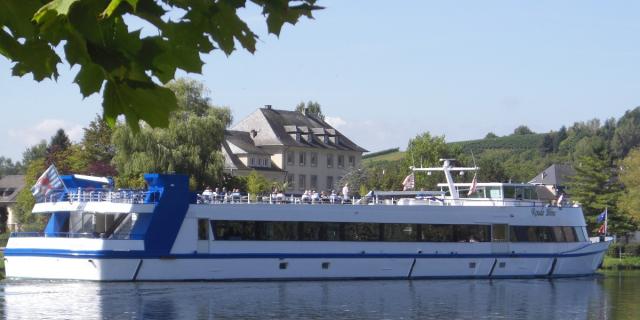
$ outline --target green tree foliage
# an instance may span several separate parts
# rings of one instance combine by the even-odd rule
[[[534,134],[534,132],[525,125],[521,125],[514,129],[513,135],[523,135]]]
[[[133,130],[128,126],[122,124],[117,126],[113,134],[112,142],[117,150],[113,161],[120,175],[118,182],[125,186],[138,186],[141,174],[148,172],[171,173],[173,172],[187,174],[194,179],[196,188],[201,188],[207,185],[216,185],[222,181],[223,158],[220,150],[224,135],[224,131],[231,121],[230,110],[226,108],[214,107],[208,104],[208,99],[198,87],[193,87],[194,82],[188,81],[177,81],[169,86],[180,94],[177,100],[181,103],[178,110],[172,112],[170,124],[167,128],[152,128],[148,126],[143,126],[138,134],[134,134]],[[200,105],[205,103],[209,106],[200,113]],[[188,98],[181,95],[188,92],[194,96]],[[200,95],[194,95],[199,89]]]
[[[21,173],[24,169],[22,165],[19,161],[14,163],[12,159],[1,156],[0,157],[0,178],[4,176],[9,175],[17,174]]]
[[[322,120],[326,119],[325,118],[324,114],[322,113],[321,106],[318,102],[308,101],[307,103],[301,102],[296,106],[295,111],[315,116]]]
[[[31,193],[30,187],[35,184],[39,176],[43,173],[46,168],[44,158],[38,158],[30,161],[26,169],[25,176],[25,188],[21,190],[16,199],[15,211],[17,223],[21,226],[19,231],[41,231],[43,228],[47,218],[42,215],[35,215],[30,212],[35,204],[35,200]]]
[[[235,51],[237,44],[253,54],[258,37],[238,15],[238,10],[249,4],[258,5],[266,19],[269,33],[279,35],[284,23],[296,24],[303,15],[312,19],[312,11],[318,8],[313,0],[253,0],[219,1],[184,0],[180,1],[156,0],[4,0],[0,2],[0,54],[14,62],[13,75],[20,76],[31,74],[36,81],[58,77],[58,64],[64,59],[72,66],[78,66],[75,81],[84,97],[102,91],[104,119],[113,126],[118,116],[123,114],[132,130],[139,129],[139,119],[154,127],[167,127],[170,113],[178,107],[173,91],[158,84],[174,79],[177,68],[187,72],[201,73],[203,63],[200,56],[218,48],[228,55]],[[130,16],[143,20],[151,31],[147,37],[128,25]]]
[[[113,130],[106,122],[103,118],[97,115],[95,119],[84,129],[84,135],[81,143],[82,149],[82,156],[86,164],[86,173],[91,175],[102,176],[116,176],[117,172],[111,162],[115,154],[115,147],[111,142]]]
[[[249,194],[255,199],[255,195],[256,196],[269,192],[271,187],[271,183],[267,180],[265,176],[259,173],[255,170],[252,170],[250,174],[247,176],[246,183],[246,187]]]
[[[490,132],[486,134],[484,138],[485,139],[493,139],[498,137],[495,133],[491,132]]]
[[[360,196],[364,196],[370,188],[368,184],[369,180],[369,176],[370,172],[364,168],[360,167],[358,168],[354,168],[347,172],[338,183],[339,185],[343,186],[348,183],[349,189],[360,193]]]
[[[23,153],[23,159],[22,164],[27,165],[32,161],[38,159],[42,159],[46,157],[47,153],[47,144],[46,140],[42,140],[37,144],[27,148]]]
[[[71,145],[71,141],[66,133],[63,129],[58,129],[56,133],[52,137],[48,146],[48,152],[55,152],[68,149]]]
[[[442,165],[439,159],[444,158],[454,158],[458,153],[453,151],[445,142],[444,136],[431,136],[428,131],[410,140],[406,151],[404,164],[405,168],[401,170],[401,173],[408,174],[410,165],[418,167],[422,166],[426,167],[430,166],[434,166],[438,167]],[[437,183],[441,181],[442,177],[435,174],[430,176],[425,174],[417,174],[415,178],[415,183],[416,189],[431,189],[435,188]]]
[[[612,146],[615,155],[621,159],[625,157],[631,149],[640,146],[640,107],[636,107],[635,109],[628,111],[619,119],[613,135]]]
[[[618,205],[618,209],[627,214],[633,217],[636,221],[640,221],[640,149],[637,148],[630,151],[625,159],[621,163],[620,181],[624,187],[624,191],[619,200]]]
[[[569,190],[568,192],[572,200],[578,201],[581,205],[587,217],[587,221],[592,231],[595,233],[598,227],[595,222],[596,216],[606,209],[609,211],[609,232],[621,234],[627,233],[635,228],[629,216],[616,209],[616,205],[621,194],[621,185],[615,180],[615,173],[606,160],[601,157],[581,157],[574,166],[576,173],[568,184]]]

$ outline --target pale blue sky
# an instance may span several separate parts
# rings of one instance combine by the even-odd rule
[[[244,14],[252,26],[261,36],[255,56],[239,50],[228,58],[219,52],[202,57],[206,63],[203,75],[188,75],[204,82],[210,89],[213,103],[230,107],[236,121],[260,107],[268,103],[279,109],[291,109],[302,100],[317,100],[336,127],[359,144],[372,151],[395,147],[404,148],[410,138],[424,131],[446,136],[448,141],[482,138],[489,130],[503,136],[522,123],[537,132],[546,132],[574,122],[597,118],[619,117],[627,110],[640,105],[640,2],[632,1],[358,1],[320,0],[319,4],[328,8],[316,13],[313,21],[303,19],[296,27],[286,26],[279,38],[267,35],[263,20],[252,9]],[[62,125],[75,140],[81,137],[83,127],[100,111],[101,98],[95,95],[84,100],[72,81],[76,71],[60,65],[61,76],[57,83],[50,81],[35,83],[30,77],[18,78],[10,76],[11,63],[0,57],[0,133],[5,137],[0,144],[0,154],[19,160],[22,152],[27,146],[49,136]]]

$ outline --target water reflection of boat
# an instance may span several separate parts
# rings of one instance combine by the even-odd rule
[[[205,284],[197,282],[179,283],[156,282],[150,283],[15,281],[0,284],[0,307],[7,319],[59,318],[70,319],[100,318],[105,319],[132,318],[157,319],[177,318],[192,319],[267,318],[290,319],[310,318],[319,319],[467,319],[490,318],[523,319],[599,319],[611,313],[618,302],[611,300],[616,294],[606,292],[601,279],[594,277],[575,279],[555,279],[551,281],[540,279],[504,279],[491,281],[473,280],[443,280],[340,282],[336,281],[316,282],[254,282]]]
[[[189,192],[187,176],[151,174],[144,176],[150,188],[142,191],[128,190],[114,191],[106,180],[67,176],[63,178],[68,189],[35,205],[33,213],[50,213],[51,217],[44,233],[13,233],[5,252],[7,276],[17,278],[75,279],[92,280],[207,280],[369,278],[471,278],[558,277],[588,275],[593,273],[601,262],[609,242],[593,243],[589,241],[581,208],[564,204],[554,205],[537,198],[534,185],[501,183],[455,184],[451,173],[477,169],[452,167],[446,159],[440,168],[417,168],[413,171],[443,171],[447,180],[441,192],[422,194],[410,198],[399,192],[397,198],[380,199],[376,194],[347,204],[299,203],[238,203],[232,199],[221,201],[197,200],[196,195]]]

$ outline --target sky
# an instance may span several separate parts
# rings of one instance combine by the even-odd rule
[[[444,135],[448,142],[482,138],[489,132],[505,136],[522,123],[536,132],[548,132],[581,120],[619,118],[625,111],[640,105],[640,1],[429,1],[319,0],[318,4],[327,8],[314,14],[315,20],[303,19],[295,26],[286,25],[279,37],[267,34],[264,19],[254,7],[244,10],[241,15],[260,37],[255,55],[240,50],[227,57],[219,51],[201,57],[205,63],[202,75],[178,73],[203,82],[209,88],[212,103],[231,108],[235,122],[268,103],[277,109],[292,109],[301,101],[318,101],[331,124],[358,144],[372,152],[397,147],[404,149],[410,138],[427,131],[434,135]],[[49,137],[59,128],[64,128],[73,140],[80,141],[85,126],[101,112],[101,96],[96,95],[83,99],[78,88],[72,82],[78,69],[62,64],[57,82],[48,80],[38,83],[29,76],[19,78],[11,76],[11,63],[0,55],[0,133],[4,138],[0,143],[0,155],[19,160],[27,147]]]

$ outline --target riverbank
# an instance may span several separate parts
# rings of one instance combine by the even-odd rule
[[[605,258],[601,269],[610,270],[630,270],[634,269],[636,270],[640,270],[640,256],[629,256],[620,258],[616,257],[605,256]]]

